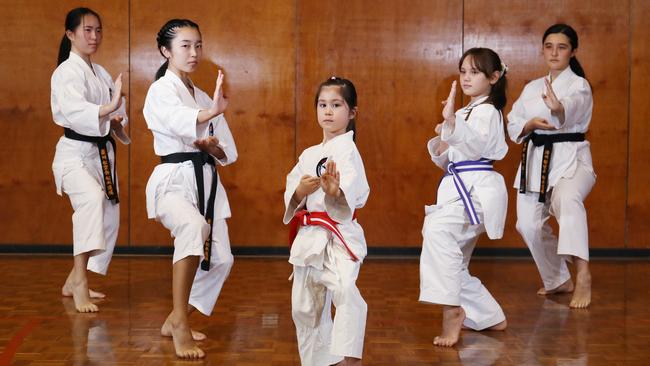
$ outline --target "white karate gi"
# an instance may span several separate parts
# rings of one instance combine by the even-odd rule
[[[425,218],[422,232],[424,240],[420,262],[420,294],[419,301],[454,306],[461,306],[466,313],[465,326],[475,330],[481,330],[495,325],[506,319],[499,305],[479,280],[468,272],[469,261],[477,239],[485,231],[492,240],[502,237],[507,208],[507,191],[502,177],[497,171],[468,171],[459,174],[471,196],[480,224],[472,225],[450,175],[443,178],[438,188],[436,205],[425,207]],[[500,160],[507,154],[507,147],[501,113],[491,104],[482,104],[487,97],[483,97],[456,112],[455,127],[453,131],[448,123],[444,122],[441,134],[428,142],[429,152],[434,163],[446,171],[448,162],[472,161],[481,159]],[[442,140],[450,146],[438,156],[436,151]],[[471,109],[469,119],[464,120]]]
[[[119,205],[106,199],[103,173],[98,148],[95,143],[73,140],[63,136],[58,141],[52,167],[58,195],[67,194],[70,199],[74,212],[72,217],[73,225],[73,254],[89,253],[88,270],[105,275],[108,269],[117,238],[119,226]],[[51,106],[54,122],[61,127],[69,128],[80,134],[88,136],[106,136],[110,131],[110,118],[116,115],[124,116],[123,127],[128,122],[124,99],[118,110],[105,117],[99,118],[99,108],[111,101],[111,93],[115,88],[112,78],[102,66],[93,63],[92,68],[76,53],[70,51],[69,58],[58,66],[51,77]],[[108,156],[113,171],[115,168],[115,156],[112,144],[107,143]],[[126,144],[131,143],[127,136],[123,134],[114,136]],[[117,172],[115,170],[115,186],[118,190]]]
[[[517,193],[517,229],[530,249],[541,276],[544,286],[548,290],[554,289],[571,278],[566,264],[567,256],[575,256],[589,261],[587,216],[583,202],[593,187],[595,180],[589,141],[581,142],[560,142],[554,144],[550,161],[547,196],[546,202],[538,203],[543,147],[536,147],[529,142],[527,169],[526,173],[527,185],[526,194]],[[586,133],[590,123],[593,105],[591,89],[587,81],[567,67],[551,82],[554,92],[564,107],[565,113],[565,121],[562,125],[558,118],[552,114],[542,99],[545,88],[544,77],[534,80],[527,84],[518,100],[514,103],[512,111],[508,115],[508,132],[512,140],[521,144],[526,136],[520,136],[526,122],[535,117],[540,117],[554,125],[558,129],[553,131],[537,130],[536,134],[579,133]],[[559,224],[559,240],[553,233],[548,221],[550,215],[555,216]],[[519,189],[521,169],[520,167],[513,187]]]
[[[286,208],[283,222],[288,224],[298,210],[305,209],[310,212],[327,212],[332,219],[339,223],[338,227],[350,249],[359,260],[354,262],[339,239],[328,230],[317,226],[301,226],[292,245],[289,262],[294,266],[292,294],[292,316],[296,327],[300,357],[303,365],[330,365],[340,361],[345,357],[362,358],[367,306],[355,284],[361,264],[367,252],[363,230],[353,215],[354,211],[364,206],[370,193],[362,160],[353,139],[353,132],[351,131],[320,144],[310,147],[301,154],[298,162],[288,175],[284,197]],[[338,199],[327,196],[321,188],[298,202],[291,199],[303,175],[317,176],[317,169],[324,169],[326,159],[334,161],[340,174],[340,188],[345,196]],[[337,310],[332,324],[330,307],[330,298]]]
[[[215,159],[220,166],[231,164],[237,159],[237,152],[234,140],[224,116],[220,115],[205,123],[197,124],[197,117],[200,110],[209,108],[213,100],[198,87],[194,86],[194,98],[179,77],[174,72],[167,70],[166,74],[151,85],[147,94],[143,111],[146,122],[154,137],[154,148],[156,155],[163,156],[174,153],[200,151],[193,144],[197,139],[209,137],[210,125],[225,154],[223,159]],[[203,245],[209,234],[209,226],[198,208],[198,195],[194,168],[191,160],[175,164],[169,163],[157,165],[150,177],[146,189],[147,210],[149,218],[154,218],[170,231],[174,241],[174,263],[188,256],[199,256],[204,259]],[[233,263],[226,220],[231,214],[230,208],[225,189],[218,177],[214,210],[210,271],[197,270],[190,295],[189,303],[205,315],[210,315]],[[203,165],[204,183],[204,202],[206,209],[212,180],[212,165]]]

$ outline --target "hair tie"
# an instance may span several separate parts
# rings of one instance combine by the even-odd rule
[[[501,63],[501,73],[500,78],[504,76],[507,72],[508,71],[508,67],[505,63]]]

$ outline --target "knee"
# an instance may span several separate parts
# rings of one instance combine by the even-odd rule
[[[204,241],[208,237],[210,228],[207,222],[200,216],[196,217],[188,217],[184,220],[178,225],[178,229],[179,233],[187,233],[195,236],[199,232]]]
[[[332,294],[334,302],[337,307],[342,306],[340,305],[352,306],[356,308],[360,311],[364,311],[367,309],[367,305],[365,301],[362,297],[355,283],[343,283],[333,290]]]
[[[83,205],[90,207],[95,207],[102,208],[104,202],[106,199],[105,192],[97,187],[96,189],[92,189],[85,193],[84,196]]]
[[[559,190],[553,192],[551,199],[551,209],[553,213],[557,215],[561,214],[563,209],[570,209],[578,208],[583,206],[582,198],[578,192],[573,192],[566,190]]]
[[[531,220],[523,220],[519,218],[516,223],[516,229],[524,239],[528,241],[528,239],[535,237],[542,229],[542,222],[539,222]]]

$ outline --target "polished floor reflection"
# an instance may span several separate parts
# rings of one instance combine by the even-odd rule
[[[510,325],[505,332],[481,332],[463,331],[458,345],[450,350],[432,346],[432,339],[440,330],[441,307],[424,305],[417,302],[419,284],[418,259],[369,259],[362,267],[359,284],[369,308],[364,359],[367,365],[650,365],[650,261],[593,261],[592,266],[594,287],[592,307],[585,310],[568,309],[570,294],[545,298],[534,295],[540,283],[532,260],[474,260],[470,270],[482,280],[502,305]],[[0,256],[0,365],[91,365],[95,364],[138,365],[179,363],[174,356],[171,340],[159,335],[159,328],[171,306],[171,259],[166,257],[115,257],[107,278],[91,276],[91,285],[98,290],[107,293],[108,298],[97,302],[101,311],[96,314],[76,314],[71,298],[60,297],[60,288],[70,268],[72,259],[65,257],[25,256]],[[208,357],[199,363],[215,365],[299,365],[293,325],[290,312],[290,265],[283,259],[237,258],[212,317],[192,315],[193,327],[206,333],[209,339],[200,343]]]

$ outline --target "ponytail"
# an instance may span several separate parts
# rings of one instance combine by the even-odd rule
[[[59,49],[57,66],[59,65],[68,59],[70,51],[71,51],[71,42],[68,38],[66,34],[64,33],[62,40],[61,40]]]
[[[168,68],[169,62],[167,59],[159,68],[156,73],[155,76],[155,80],[157,80],[164,76]]]
[[[95,16],[98,20],[101,26],[101,19],[99,15],[94,11],[88,8],[82,7],[71,9],[66,16],[65,24],[65,28],[66,32],[69,31],[74,32],[82,22],[84,16],[89,14]],[[59,50],[57,67],[58,66],[69,58],[69,54],[71,50],[71,42],[65,32],[61,41]]]
[[[584,71],[580,63],[577,58],[574,55],[570,60],[569,65],[572,71],[577,75],[581,77],[586,79],[586,76]]]

